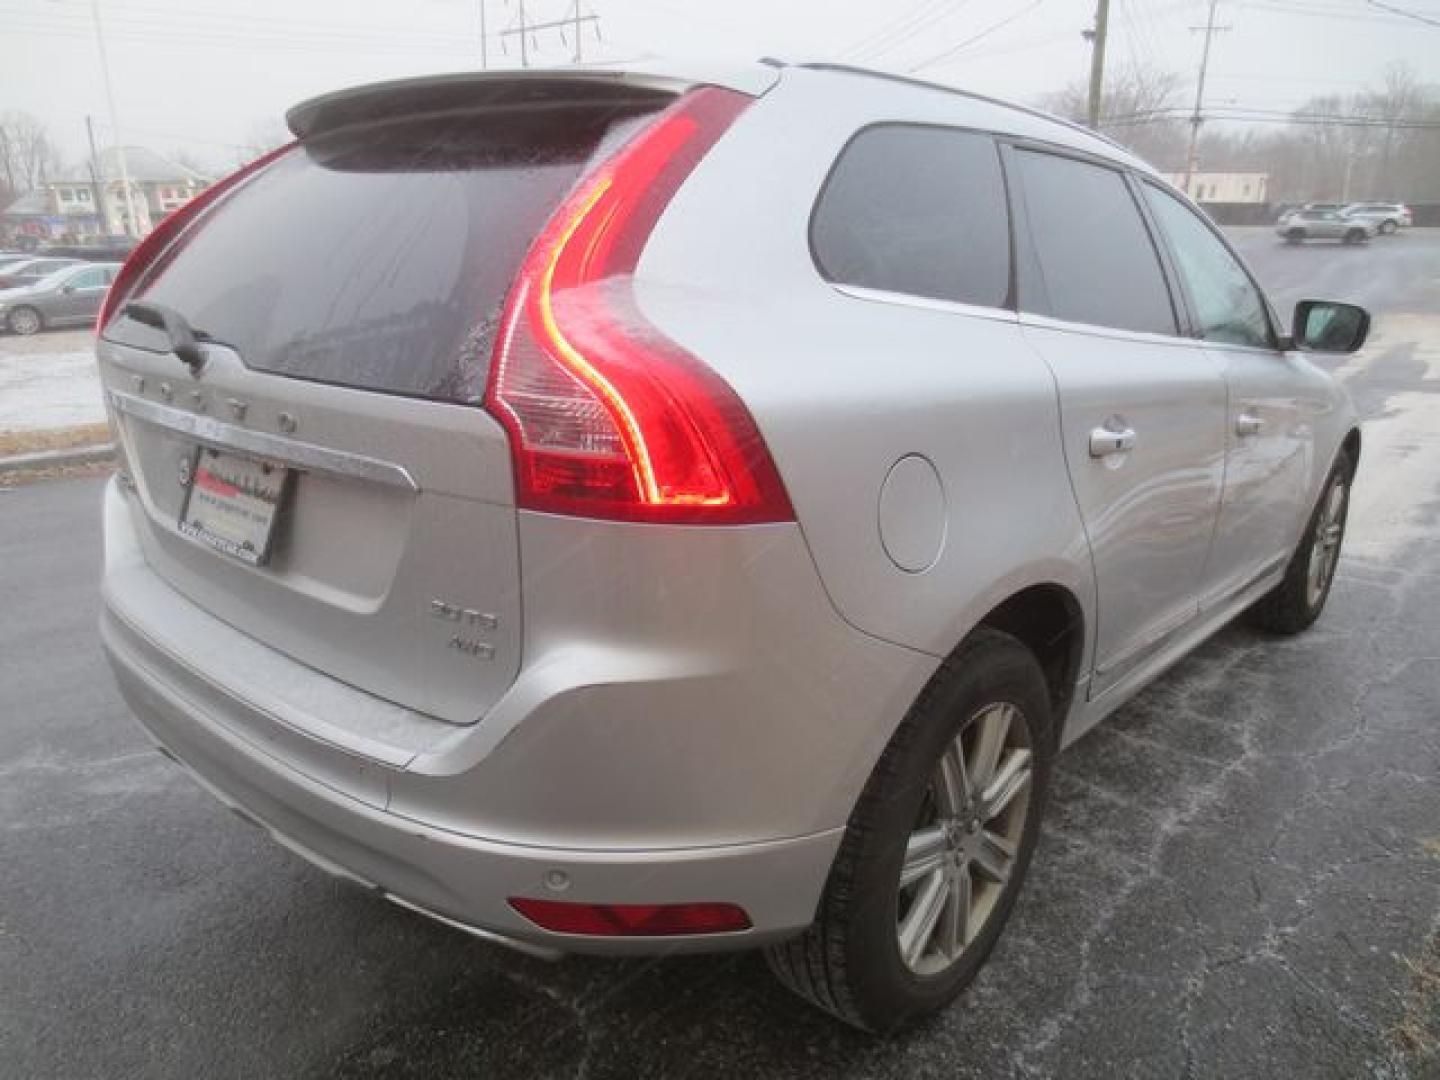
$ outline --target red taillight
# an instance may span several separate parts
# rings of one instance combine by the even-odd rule
[[[751,922],[742,908],[730,903],[691,903],[660,905],[623,904],[615,905],[574,903],[519,897],[508,900],[511,907],[541,928],[554,932],[598,936],[667,936],[741,931],[751,928]]]
[[[172,243],[195,217],[243,180],[271,163],[296,145],[292,142],[260,157],[199,193],[188,202],[164,217],[130,254],[111,285],[96,321],[95,332],[101,333],[114,314],[139,286],[144,275],[168,249]]]
[[[794,519],[788,496],[757,427],[737,395],[721,377],[646,321],[635,302],[630,278],[651,229],[686,176],[750,100],[732,91],[707,88],[688,93],[579,184],[532,244],[508,299],[494,353],[485,405],[509,430],[515,459],[518,505],[530,509],[620,520],[734,525]]]

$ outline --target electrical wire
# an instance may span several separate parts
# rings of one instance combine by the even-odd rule
[[[1033,0],[1011,15],[993,24],[976,34],[909,68],[911,74],[944,61],[1018,20],[1040,5],[1045,0]]]

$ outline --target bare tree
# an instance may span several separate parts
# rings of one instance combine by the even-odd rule
[[[1108,74],[1101,99],[1100,131],[1124,144],[1139,155],[1162,167],[1173,167],[1184,151],[1183,122],[1179,119],[1181,80],[1177,74],[1144,65],[1132,64]],[[1083,123],[1087,117],[1088,81],[1078,79],[1041,100],[1042,107],[1068,119]]]
[[[1395,199],[1415,202],[1440,200],[1440,88],[1423,82],[1403,63],[1387,67],[1380,87],[1349,95],[1318,95],[1285,117],[1257,111],[1243,119],[1211,116],[1202,131],[1197,154],[1206,172],[1267,172],[1269,199],[1276,201]],[[1133,65],[1109,78],[1102,102],[1101,130],[1165,171],[1179,172],[1184,162],[1187,105],[1179,100],[1182,81],[1176,74]],[[1078,80],[1042,100],[1043,107],[1078,122],[1086,116],[1086,83]]]
[[[41,186],[47,177],[58,171],[59,162],[58,154],[45,126],[29,113],[11,111],[0,115],[0,177],[14,192],[21,193],[33,190]]]

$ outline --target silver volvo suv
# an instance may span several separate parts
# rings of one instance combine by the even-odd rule
[[[835,67],[760,65],[722,72],[569,71],[455,75],[370,86],[313,99],[288,114],[296,141],[227,179],[163,222],[127,263],[98,322],[97,353],[123,462],[105,495],[104,643],[126,699],[155,742],[225,803],[315,864],[479,937],[548,955],[764,948],[783,982],[846,1021],[875,1030],[944,1005],[973,977],[1002,930],[1034,852],[1055,754],[1223,624],[1241,613],[1274,633],[1299,632],[1321,613],[1336,564],[1361,439],[1348,399],[1303,353],[1359,348],[1369,317],[1351,305],[1304,302],[1289,333],[1212,223],[1149,168],[1106,140],[1052,118],[966,93]]]

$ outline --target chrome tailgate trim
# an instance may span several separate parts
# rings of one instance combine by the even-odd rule
[[[366,456],[254,430],[112,390],[109,396],[117,411],[220,449],[241,450],[297,468],[360,479],[417,493],[422,489],[403,466]]]

